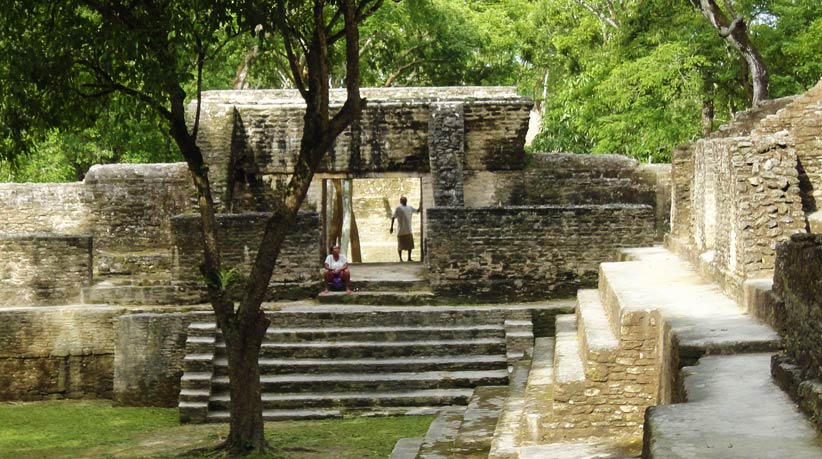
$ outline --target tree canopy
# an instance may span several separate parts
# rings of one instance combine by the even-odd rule
[[[361,84],[367,86],[517,85],[522,94],[533,97],[543,110],[543,127],[534,150],[624,154],[646,161],[666,161],[673,146],[704,134],[729,119],[733,112],[750,107],[754,97],[749,65],[702,13],[701,3],[714,3],[730,22],[738,18],[767,68],[770,98],[800,93],[816,83],[822,75],[822,3],[813,0],[527,0],[406,0],[385,2],[360,32]],[[80,179],[93,163],[178,161],[182,158],[158,115],[132,99],[87,88],[86,101],[80,102],[61,89],[84,77],[76,63],[51,58],[79,45],[78,26],[60,23],[59,6],[37,8],[25,1],[9,0],[2,21],[5,27],[0,45],[0,173],[0,180],[72,181]],[[270,23],[255,31],[220,28],[221,45],[212,48],[203,63],[202,89],[295,87],[283,40]],[[331,85],[344,87],[345,62],[338,48],[329,61]],[[190,26],[190,32],[169,39],[193,60],[194,43],[184,40],[202,26]],[[135,47],[117,43],[108,50],[125,61],[138,58]],[[202,24],[203,18],[186,13],[194,4],[181,2],[176,20]],[[196,93],[193,76],[180,70],[187,98]],[[230,3],[215,2],[225,21],[237,20]],[[41,46],[49,37],[34,30],[60,35],[62,48]],[[97,44],[110,39],[110,30],[95,30]],[[66,80],[49,82],[49,92],[37,92],[38,88],[58,77]],[[129,67],[104,69],[119,75]],[[60,2],[77,7],[88,2]],[[40,22],[32,29],[31,15]],[[62,71],[71,64],[73,72]]]

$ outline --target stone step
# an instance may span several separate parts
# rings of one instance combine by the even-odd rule
[[[448,371],[506,369],[507,361],[505,355],[456,355],[436,356],[422,355],[397,358],[343,359],[295,359],[283,358],[279,359],[263,358],[259,359],[260,370],[262,374],[312,373],[353,372],[358,373]],[[214,359],[214,369],[215,375],[227,375],[227,362],[225,358]]]
[[[351,285],[352,289],[356,292],[402,292],[425,291],[429,291],[430,287],[429,282],[425,279],[414,279],[402,280],[398,279],[392,280],[372,280],[358,279],[352,276]]]
[[[514,365],[510,378],[509,391],[498,420],[489,449],[488,459],[513,459],[517,458],[521,426],[524,410],[525,395],[531,364],[531,360],[521,360]],[[551,350],[553,347],[553,342],[551,342]]]
[[[340,373],[314,374],[261,375],[262,392],[291,393],[297,392],[330,391],[384,391],[468,388],[483,385],[493,385],[508,384],[508,370],[488,370],[486,371],[440,371],[413,373],[380,373],[362,374]],[[214,392],[228,391],[228,376],[216,376],[210,381]],[[202,387],[190,386],[186,389],[201,389]]]
[[[476,306],[389,306],[349,305],[314,305],[298,304],[293,306],[282,306],[278,311],[271,311],[266,314],[272,322],[271,326],[284,328],[319,327],[333,324],[334,327],[349,327],[382,326],[389,324],[393,326],[409,325],[434,326],[446,324],[450,326],[484,324],[503,324],[506,319],[526,320],[530,318],[530,311],[527,307],[517,308],[501,307],[497,305]]]
[[[181,286],[167,284],[163,285],[111,285],[101,284],[82,288],[82,301],[86,304],[107,304],[119,306],[152,305],[182,305],[202,303],[204,298],[202,291],[194,290]]]
[[[634,311],[658,310],[678,339],[680,356],[684,362],[693,362],[703,354],[728,354],[733,353],[775,351],[781,346],[779,336],[771,328],[740,312],[736,302],[724,295],[718,286],[704,282],[690,265],[664,249],[655,248],[647,251],[634,250],[632,255],[637,261],[601,264],[599,277],[601,298],[611,318],[617,318]]]
[[[416,437],[414,438],[403,438],[397,441],[388,459],[415,459],[423,442],[423,437]]]
[[[303,328],[281,328],[269,327],[265,337],[265,341],[282,343],[289,342],[302,342],[320,340],[360,341],[399,341],[436,340],[486,338],[506,338],[505,328],[500,325],[436,325],[432,326],[418,325],[401,325],[399,326],[341,327]]]
[[[547,458],[556,459],[640,459],[635,454],[636,445],[623,445],[613,439],[606,439],[590,438],[583,441],[575,442],[564,442],[539,445],[523,446],[519,452],[518,459],[543,459]]]
[[[213,356],[216,344],[216,340],[214,336],[199,336],[189,335],[186,339],[186,355],[199,356],[197,357],[191,357],[190,361],[201,359],[208,359],[204,356]]]
[[[93,286],[100,287],[146,286],[168,286],[173,284],[171,275],[167,273],[141,273],[130,275],[118,275],[112,274],[101,276],[95,276]]]
[[[531,320],[514,320],[510,319],[505,321],[505,334],[508,354],[512,357],[509,362],[513,365],[514,361],[523,358],[530,358],[534,343],[533,326]]]
[[[366,341],[318,341],[299,343],[263,343],[260,352],[260,358],[284,358],[289,357],[299,359],[319,358],[323,359],[338,358],[366,358],[435,355],[499,355],[505,352],[505,339],[487,338],[467,340],[439,340],[382,342]],[[216,357],[224,357],[225,343],[216,343]]]
[[[417,455],[417,459],[449,459],[451,456],[451,451],[465,412],[465,407],[454,409],[449,409],[445,410],[435,418],[425,435]]]
[[[427,305],[436,304],[438,297],[430,290],[386,291],[371,291],[359,290],[352,293],[340,292],[331,292],[319,294],[316,299],[319,304],[345,304],[368,305],[397,305],[401,306],[410,305]]]
[[[539,430],[543,418],[550,418],[552,414],[554,383],[554,366],[555,338],[551,337],[536,338],[533,357],[528,375],[527,384],[523,393],[523,400],[522,413],[518,429],[520,433],[518,438],[528,441],[538,441],[540,435]],[[511,452],[509,448],[506,452],[509,456],[500,457],[509,457]]]
[[[591,361],[596,362],[608,362],[614,359],[619,347],[619,343],[600,298],[598,290],[579,290],[577,294],[577,305],[576,316],[583,362]]]
[[[207,372],[185,372],[181,378],[181,390],[210,391],[212,386],[212,374]]]
[[[479,457],[487,457],[500,415],[509,392],[509,386],[480,386],[475,389],[466,410],[452,449],[452,457],[456,458]]]
[[[576,316],[572,315],[562,315],[557,316],[556,327],[557,327],[553,360],[554,382],[558,384],[563,384],[583,382],[585,378],[583,363],[580,354],[580,343],[578,338],[577,323]]]
[[[304,393],[262,393],[263,409],[278,409],[325,408],[348,409],[382,407],[382,408],[463,405],[467,405],[473,392],[472,388],[462,388],[458,389],[436,389],[377,392],[326,392]],[[209,410],[228,410],[230,395],[226,392],[211,395],[209,399]]]
[[[649,459],[698,459],[771,458],[812,459],[822,458],[822,442],[811,424],[797,409],[791,399],[774,384],[770,375],[770,353],[702,357],[697,366],[683,368],[685,390],[688,403],[651,407],[646,414],[645,435],[646,440],[644,458]]]
[[[263,410],[263,419],[267,422],[298,420],[312,420],[334,418],[340,418],[344,415],[341,411],[332,409],[300,410]],[[230,414],[228,411],[209,411],[207,418],[207,422],[216,423],[229,422]]]
[[[181,407],[183,403],[189,403],[208,402],[209,398],[211,395],[211,391],[204,389],[181,389],[179,397]]]

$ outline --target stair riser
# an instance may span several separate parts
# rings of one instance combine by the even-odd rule
[[[351,284],[353,290],[367,292],[407,292],[424,291],[430,287],[428,282],[424,280],[414,281],[359,281],[355,279],[352,279]]]
[[[263,409],[290,409],[335,408],[363,408],[384,407],[425,406],[467,405],[470,396],[440,397],[426,397],[410,398],[406,397],[393,399],[386,398],[382,399],[365,398],[347,399],[306,399],[271,401],[263,401]],[[216,411],[227,411],[229,407],[229,401],[213,401],[209,402],[209,409]]]
[[[508,314],[503,310],[489,308],[489,310],[479,310],[475,309],[466,311],[454,310],[439,311],[435,310],[419,311],[398,310],[400,311],[383,310],[376,312],[285,312],[267,314],[272,322],[272,327],[285,328],[358,327],[394,325],[399,326],[407,326],[418,325],[422,326],[455,325],[495,324],[502,325]]]
[[[181,381],[181,390],[210,390],[211,386],[211,381],[204,379],[199,379],[189,380],[185,379]]]
[[[314,374],[347,372],[362,373],[397,372],[449,371],[478,371],[506,369],[507,361],[501,357],[499,361],[489,362],[461,362],[430,364],[417,363],[401,364],[348,365],[331,363],[327,365],[296,365],[292,366],[286,365],[261,365],[261,374],[288,374],[299,373]],[[227,374],[227,367],[219,366],[215,368],[216,374],[220,376]]]
[[[182,291],[176,287],[164,286],[124,286],[120,287],[89,287],[83,289],[83,301],[88,304],[97,304],[102,303],[122,305],[137,305],[194,304],[202,302],[202,295],[196,292]]]
[[[444,380],[420,380],[360,381],[331,381],[261,382],[262,392],[285,393],[303,393],[331,391],[335,392],[358,391],[387,391],[467,388],[485,385],[502,385],[507,384],[507,377],[489,377],[442,379]],[[228,384],[215,381],[212,385],[214,391],[228,391]]]
[[[499,343],[437,344],[418,344],[407,346],[386,346],[382,345],[305,347],[293,346],[271,347],[264,345],[259,355],[264,358],[289,358],[308,359],[313,358],[322,359],[345,358],[372,358],[420,356],[449,355],[500,355],[505,353],[505,345],[503,341]],[[218,345],[217,350],[217,357],[224,357],[224,348]]]
[[[191,372],[211,372],[214,367],[213,360],[190,360],[188,359],[184,361],[184,367],[186,371]]]
[[[289,333],[267,333],[265,340],[269,342],[304,342],[318,340],[359,341],[399,341],[464,339],[485,338],[504,338],[505,334],[503,329],[469,329],[465,330],[407,330],[385,331],[325,331],[321,330]]]
[[[208,402],[208,396],[198,395],[188,395],[180,393],[179,400],[181,402]]]
[[[317,296],[317,302],[321,304],[346,304],[369,305],[396,305],[400,306],[411,305],[428,305],[435,304],[439,298],[427,292],[421,292],[416,294],[412,291],[407,295],[399,295],[388,293],[382,293],[347,295],[321,295]]]
[[[336,373],[366,373],[444,371],[473,371],[496,370],[507,368],[507,360],[500,355],[500,360],[488,362],[472,362],[424,363],[400,363],[394,364],[348,365],[335,363],[330,360],[328,364],[296,365],[290,365],[284,364],[270,365],[260,364],[261,374],[292,374],[296,373],[309,374]],[[228,371],[226,366],[218,365],[214,367],[215,375],[220,376],[226,376]]]

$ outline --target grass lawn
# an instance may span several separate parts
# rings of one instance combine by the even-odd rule
[[[25,403],[0,403],[0,458],[30,459],[53,458],[131,458],[173,458],[194,448],[215,444],[225,437],[228,428],[226,424],[179,425],[176,409],[141,408],[111,408],[109,401],[50,401]],[[337,419],[333,420],[266,423],[266,435],[275,452],[264,458],[291,459],[350,459],[387,458],[398,438],[423,436],[432,420],[430,416]]]

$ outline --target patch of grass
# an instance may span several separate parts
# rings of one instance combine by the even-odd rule
[[[139,408],[112,408],[109,401],[52,401],[27,403],[0,403],[0,458],[30,459],[51,458],[131,458],[172,458],[195,448],[216,444],[227,435],[227,424],[179,425],[177,409]],[[310,421],[266,423],[266,435],[275,452],[259,459],[366,459],[387,457],[398,438],[423,436],[433,418],[429,416],[384,417]]]

